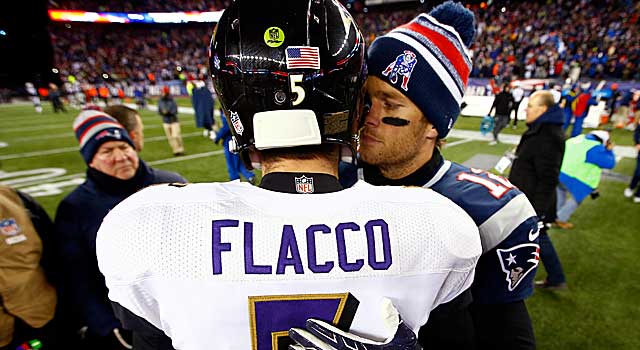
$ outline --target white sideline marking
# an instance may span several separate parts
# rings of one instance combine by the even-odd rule
[[[37,151],[21,153],[4,155],[0,155],[0,160],[4,160],[22,158],[33,157],[56,154],[72,152],[79,151],[78,145],[73,147],[67,147],[48,150],[42,151]],[[166,140],[166,136],[154,136],[156,137],[145,138],[145,143]],[[182,135],[183,138],[187,138],[199,135],[202,135],[202,132],[195,132]]]
[[[39,178],[34,180],[24,181],[17,180],[12,187],[23,189],[28,189],[36,193],[56,186],[48,186],[42,187],[38,185],[54,184],[66,180],[75,180],[73,181],[65,181],[62,185],[70,185],[76,183],[82,183],[73,179],[82,178],[84,179],[85,172],[78,173],[55,177],[48,177],[48,181],[43,181]],[[155,165],[179,162],[189,160],[211,156],[216,156],[224,153],[224,150],[217,150],[215,151],[207,152],[190,155],[157,160],[155,161],[147,162],[148,165]],[[24,172],[29,172],[31,173],[40,171],[43,169],[33,169]],[[31,194],[28,190],[24,192]],[[5,184],[4,182],[0,182],[0,184]],[[0,179],[2,174],[0,173]]]
[[[463,139],[461,140],[456,141],[449,143],[445,143],[443,147],[444,148],[453,147],[462,144],[467,143],[473,141],[472,139]]]

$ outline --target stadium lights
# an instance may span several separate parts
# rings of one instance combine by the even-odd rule
[[[67,22],[115,23],[187,23],[191,22],[210,23],[217,23],[223,11],[207,12],[200,12],[196,11],[188,12],[164,12],[142,13],[101,12],[72,11],[60,10],[49,10],[49,16],[52,21]]]

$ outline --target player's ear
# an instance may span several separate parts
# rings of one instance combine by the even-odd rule
[[[425,138],[431,140],[436,140],[438,137],[438,132],[433,125],[434,124],[428,123],[427,124],[427,129],[425,134]]]

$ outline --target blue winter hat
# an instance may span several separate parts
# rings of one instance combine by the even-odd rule
[[[80,144],[80,153],[87,164],[91,163],[92,160],[99,147],[104,143],[110,141],[122,141],[126,142],[135,148],[134,144],[125,128],[114,118],[103,112],[95,110],[82,110],[74,121],[73,127],[76,137]]]
[[[417,105],[429,122],[434,125],[440,138],[446,137],[460,113],[460,108],[472,66],[470,55],[467,50],[473,41],[476,33],[474,14],[460,4],[448,1],[433,9],[429,14],[421,14],[409,23],[403,25],[376,39],[368,50],[368,65],[369,73],[392,85]]]

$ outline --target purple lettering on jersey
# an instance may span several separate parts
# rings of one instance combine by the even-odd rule
[[[323,264],[318,264],[316,255],[315,234],[317,232],[321,232],[327,234],[332,232],[328,226],[323,224],[317,225],[312,225],[308,227],[306,231],[307,247],[308,262],[309,268],[312,272],[317,273],[327,273],[331,271],[335,263],[328,261]]]
[[[392,262],[391,247],[389,235],[388,225],[382,218],[377,220],[371,220],[365,224],[365,230],[367,235],[368,253],[368,264],[375,270],[386,270],[391,266]],[[376,251],[374,227],[380,227],[382,237],[383,261],[378,262],[376,259]]]
[[[244,222],[244,247],[245,269],[246,274],[272,274],[272,266],[254,265],[253,250],[253,222]]]
[[[336,230],[336,236],[338,252],[339,261],[339,265],[343,271],[348,272],[352,272],[359,271],[363,267],[364,263],[364,259],[357,259],[355,262],[351,263],[348,262],[344,232],[346,230],[356,231],[360,231],[360,227],[356,223],[350,222],[348,223],[341,223],[337,225]]]
[[[286,266],[293,266],[296,274],[302,274],[304,273],[296,238],[294,230],[292,225],[284,225],[282,235],[277,267],[276,274],[284,274]],[[289,257],[289,252],[291,252],[291,257]]]
[[[212,249],[213,271],[214,275],[222,273],[221,256],[222,251],[231,251],[231,244],[227,242],[222,244],[221,239],[221,229],[224,227],[239,227],[239,220],[212,220]]]

